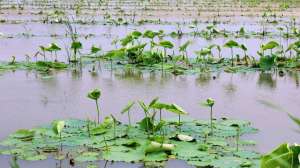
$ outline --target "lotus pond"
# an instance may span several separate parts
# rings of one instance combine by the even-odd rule
[[[78,167],[90,168],[103,167],[183,167],[248,168],[299,167],[300,146],[296,144],[300,136],[297,131],[300,121],[297,113],[299,108],[300,30],[299,15],[300,3],[292,1],[212,1],[206,0],[185,2],[181,1],[145,1],[125,0],[49,2],[39,0],[21,1],[5,1],[0,1],[0,113],[0,166],[5,168]]]

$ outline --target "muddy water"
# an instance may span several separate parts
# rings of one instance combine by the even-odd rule
[[[86,98],[86,93],[93,88],[102,88],[102,93],[100,106],[105,115],[113,114],[122,121],[126,121],[126,116],[120,115],[120,110],[126,105],[129,100],[144,100],[148,102],[154,97],[159,96],[161,101],[179,104],[190,113],[190,116],[194,118],[208,118],[209,114],[208,109],[200,106],[199,102],[204,100],[209,97],[213,97],[216,101],[215,110],[215,118],[225,117],[248,120],[252,122],[253,126],[261,131],[257,134],[246,138],[257,141],[256,151],[265,152],[269,151],[277,145],[284,142],[296,142],[300,139],[300,134],[295,132],[296,127],[288,117],[287,112],[299,117],[300,100],[299,73],[288,73],[283,78],[275,74],[254,72],[242,74],[238,74],[218,73],[203,75],[174,76],[170,74],[166,74],[162,77],[161,73],[153,73],[125,70],[119,70],[114,72],[104,71],[99,71],[98,75],[94,76],[88,73],[88,69],[85,69],[81,75],[77,75],[71,72],[57,72],[53,78],[41,79],[39,75],[31,72],[20,71],[4,73],[0,77],[0,88],[1,92],[0,101],[0,111],[1,115],[0,122],[0,139],[4,138],[10,133],[21,128],[31,128],[44,123],[48,123],[55,119],[79,118],[84,119],[88,116],[95,117],[95,110],[94,103]],[[23,167],[27,168],[40,167],[43,165],[48,165],[45,167],[55,167],[56,162],[53,160],[34,163],[22,162]],[[140,107],[135,107],[133,111],[134,120],[137,121],[143,117]],[[0,156],[0,161],[1,165],[8,165],[8,157]],[[173,115],[164,114],[164,117],[172,117]],[[212,79],[214,75],[217,79]],[[179,167],[185,167],[184,164]]]

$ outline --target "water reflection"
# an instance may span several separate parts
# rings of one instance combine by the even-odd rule
[[[260,72],[262,73],[259,73],[259,77],[257,83],[259,86],[268,88],[273,89],[275,89],[277,85],[276,79],[278,78],[274,77],[275,76],[277,75],[273,73]]]

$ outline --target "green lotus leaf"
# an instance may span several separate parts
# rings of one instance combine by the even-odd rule
[[[82,162],[95,161],[99,160],[100,156],[99,153],[95,152],[84,152],[83,154],[82,152],[79,156],[75,157],[75,161],[78,162]]]

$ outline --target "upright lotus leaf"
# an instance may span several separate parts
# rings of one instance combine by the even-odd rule
[[[227,42],[224,44],[224,47],[229,48],[238,48],[239,46],[238,42],[234,41],[235,40],[231,40]]]
[[[181,115],[187,115],[188,113],[181,107],[175,104],[172,104],[165,109],[168,111],[174,113],[178,115],[178,124],[180,127],[181,123]]]
[[[71,49],[72,49],[74,53],[74,58],[76,62],[77,60],[77,54],[80,49],[82,49],[82,43],[78,41],[73,41],[71,45]]]
[[[164,48],[172,49],[174,46],[172,42],[168,41],[161,41],[159,42],[159,46],[160,46]]]
[[[125,106],[121,112],[122,114],[127,113],[128,113],[135,103],[136,102],[132,101],[130,102]]]
[[[153,108],[154,105],[158,102],[159,98],[160,97],[157,97],[153,99],[149,104],[149,108]]]
[[[95,100],[97,112],[97,122],[99,125],[100,121],[100,111],[98,103],[98,99],[99,99],[101,95],[101,91],[99,89],[95,89],[91,91],[90,91],[87,96],[89,98],[93,100]]]
[[[244,51],[247,51],[249,49],[243,44],[241,46],[240,44],[240,48]]]
[[[138,101],[138,102],[140,106],[143,110],[146,116],[148,115],[149,108],[144,102],[140,101]]]
[[[206,104],[210,107],[211,107],[215,104],[215,100],[211,98],[209,98],[206,100]]]
[[[137,31],[133,31],[131,34],[134,39],[137,39],[143,35],[141,32]]]
[[[91,48],[91,53],[95,54],[99,52],[100,50],[101,52],[101,48],[100,47],[96,47],[94,44]]]
[[[183,108],[176,104],[170,104],[172,105],[168,106],[166,110],[179,115],[187,115],[188,114]]]
[[[78,50],[78,49],[82,49],[82,43],[78,41],[74,41],[73,43],[72,41],[71,48],[71,49]]]
[[[132,35],[127,35],[126,37],[120,40],[122,46],[125,46],[133,41],[133,39]]]
[[[213,134],[213,120],[212,122],[213,118],[213,107],[215,103],[215,100],[211,98],[208,98],[205,103],[201,103],[205,106],[210,107],[210,124],[211,134]]]
[[[233,68],[234,63],[233,56],[234,58],[233,52],[233,48],[239,48],[239,46],[238,42],[232,40],[228,41],[228,42],[224,44],[224,47],[232,49],[231,50],[231,65]]]
[[[54,122],[53,123],[52,128],[54,133],[57,135],[61,135],[61,133],[65,126],[65,121],[56,121]]]
[[[266,44],[262,46],[262,49],[263,51],[271,49],[269,50],[271,50],[277,47],[279,47],[279,44],[278,43],[274,41],[271,41]]]
[[[98,100],[99,99],[101,95],[101,91],[99,89],[95,89],[91,91],[90,91],[87,96],[89,98],[93,100]]]
[[[170,107],[170,105],[165,103],[159,102],[157,102],[151,106],[153,109],[158,109],[158,110],[162,109],[166,109]]]
[[[293,156],[294,156],[293,152],[290,148],[289,144],[283,144],[270,153],[265,155],[261,158],[261,168],[277,168],[275,167],[290,168],[296,167],[300,166],[293,165]]]
[[[133,105],[136,103],[132,101],[133,102],[129,102],[121,112],[122,114],[127,113],[128,115],[128,133],[131,126],[130,110],[133,106]]]
[[[62,49],[55,43],[51,43],[48,48],[49,51],[58,51]]]
[[[187,41],[179,47],[179,51],[183,52],[187,50],[187,48],[191,43],[191,41],[187,40],[189,41]]]
[[[148,39],[153,39],[156,35],[156,33],[150,30],[146,30],[143,35],[143,37],[150,38]]]

